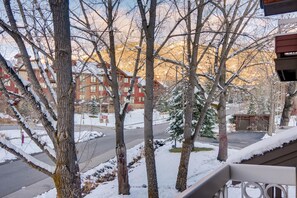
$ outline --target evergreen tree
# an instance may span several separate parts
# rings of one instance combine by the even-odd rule
[[[252,97],[251,96],[250,101],[247,114],[252,115],[258,114],[257,113],[257,104],[254,97]]]
[[[184,122],[183,118],[185,105],[184,103],[183,94],[184,89],[183,86],[179,85],[173,90],[171,99],[170,99],[168,103],[169,107],[169,116],[168,121],[170,121],[169,126],[168,132],[171,134],[171,138],[174,139],[181,141],[183,139],[182,134],[183,136]],[[213,137],[213,130],[216,120],[216,111],[211,107],[210,107],[205,118],[203,128],[202,126],[201,132],[201,136],[206,137]],[[193,112],[193,119],[192,124],[193,130],[194,130],[195,123],[196,124],[203,106],[204,102],[204,97],[200,96],[201,92],[197,89],[195,92],[195,102]]]
[[[89,117],[97,117],[98,111],[98,105],[95,99],[92,99],[90,105],[90,112],[91,116]]]

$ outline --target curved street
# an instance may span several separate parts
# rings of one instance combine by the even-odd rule
[[[53,188],[53,184],[50,178],[43,174],[31,168],[26,164],[18,159],[13,161],[0,164],[0,197],[13,198],[21,197],[25,198],[34,196]],[[105,133],[105,137],[95,139],[77,144],[78,154],[78,158],[80,163],[81,171],[84,172],[106,161],[115,156],[114,143],[115,145],[115,133],[113,128],[88,126],[76,127],[76,131],[91,130],[99,131]],[[236,132],[228,134],[228,140],[230,148],[240,149],[258,141],[263,137],[265,133],[251,132]],[[143,142],[143,128],[133,129],[125,130],[125,141],[128,149],[130,148],[142,142]],[[170,136],[165,132],[169,123],[154,125],[154,134],[155,139],[160,139],[167,138]],[[44,153],[34,155],[39,159],[48,163],[50,163],[50,161]],[[214,139],[202,139],[201,141],[216,145],[218,145],[218,141]],[[16,129],[17,126],[1,126],[0,130]]]

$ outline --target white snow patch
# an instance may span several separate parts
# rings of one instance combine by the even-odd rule
[[[90,117],[88,113],[87,115],[86,113],[84,114],[75,114],[75,124],[78,125],[93,125],[100,126],[115,127],[115,117],[114,113],[103,113],[99,114],[95,117]],[[125,128],[128,129],[143,128],[144,126],[144,110],[142,109],[137,109],[127,113],[125,119]],[[154,110],[153,113],[153,125],[160,124],[167,122],[168,114],[163,114],[158,111]],[[100,116],[105,116],[109,119],[104,119],[103,122],[100,122]]]
[[[129,178],[131,187],[129,196],[118,195],[117,192],[118,187],[117,178],[115,180],[101,184],[89,194],[85,197],[88,198],[98,197],[105,198],[118,198],[122,197],[137,198],[146,198],[147,196],[147,187],[147,182],[145,160],[143,157],[140,161],[133,165],[133,167],[129,171]],[[175,197],[179,194],[175,189],[175,184],[179,161],[180,153],[170,153],[169,150],[173,144],[167,142],[164,146],[158,148],[155,152],[158,179],[159,189],[159,196],[163,198],[170,198]],[[204,144],[196,142],[194,146],[213,148],[213,151],[193,152],[191,155],[189,168],[188,185],[192,185],[199,180],[221,165],[223,164],[216,160],[218,151],[218,147],[207,144]],[[86,178],[86,176],[92,174],[101,168],[107,166],[116,167],[116,162],[114,158],[106,163],[101,164],[96,168],[82,174],[82,178]],[[128,157],[128,162],[141,152],[142,143],[127,151]],[[44,194],[37,197],[39,198],[53,198],[57,195],[54,189]],[[229,150],[229,153],[233,153],[237,150]],[[113,169],[108,169],[108,171],[113,171]]]
[[[275,135],[268,138],[266,138],[260,141],[242,149],[236,154],[231,156],[227,161],[227,162],[232,163],[238,163],[244,160],[247,160],[253,157],[253,156],[262,155],[266,152],[283,146],[283,144],[288,143],[297,139],[297,135],[296,131],[297,127],[294,127],[289,129],[282,132],[280,132]]]
[[[21,149],[12,144],[10,141],[2,137],[2,139],[0,136],[0,142],[8,147],[13,150],[22,155],[26,160],[26,161],[31,162],[36,165],[48,171],[49,172],[54,173],[55,169],[55,166],[52,166],[45,163],[26,153]]]

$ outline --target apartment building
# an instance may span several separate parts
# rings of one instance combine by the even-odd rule
[[[110,96],[111,88],[108,83],[107,77],[102,66],[98,63],[92,62],[83,63],[78,61],[73,61],[72,69],[73,71],[73,77],[76,83],[75,101],[78,111],[84,111],[83,108],[84,104],[87,104],[94,100],[99,103],[101,112],[112,112],[113,108],[113,102]],[[144,98],[145,80],[139,77],[136,77],[132,90],[130,101],[130,109],[144,108]],[[124,104],[130,88],[133,77],[133,74],[122,70],[118,68],[117,71],[121,103]],[[28,74],[22,60],[22,55],[17,54],[13,63],[13,67],[23,80],[30,81]],[[51,99],[50,92],[46,85],[40,69],[36,61],[32,59],[31,62],[34,72],[46,96]],[[18,90],[15,85],[10,79],[9,75],[5,74],[0,67],[0,74],[8,91],[18,93]],[[155,98],[157,99],[164,90],[162,84],[157,81],[154,82]],[[44,68],[45,73],[46,72],[52,87],[55,89],[56,85],[55,80],[48,69]]]

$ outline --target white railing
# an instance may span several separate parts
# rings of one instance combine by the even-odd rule
[[[295,193],[294,197],[297,197],[296,190],[296,168],[294,167],[275,166],[259,165],[233,164],[226,164],[221,167],[192,186],[179,195],[178,198],[228,198],[228,188],[232,187],[231,183],[235,185],[236,184],[240,183],[241,193],[240,193],[242,198],[254,198],[248,192],[251,187],[255,190],[256,189],[258,193],[257,197],[262,198],[289,198],[288,190],[288,186],[294,186]]]

